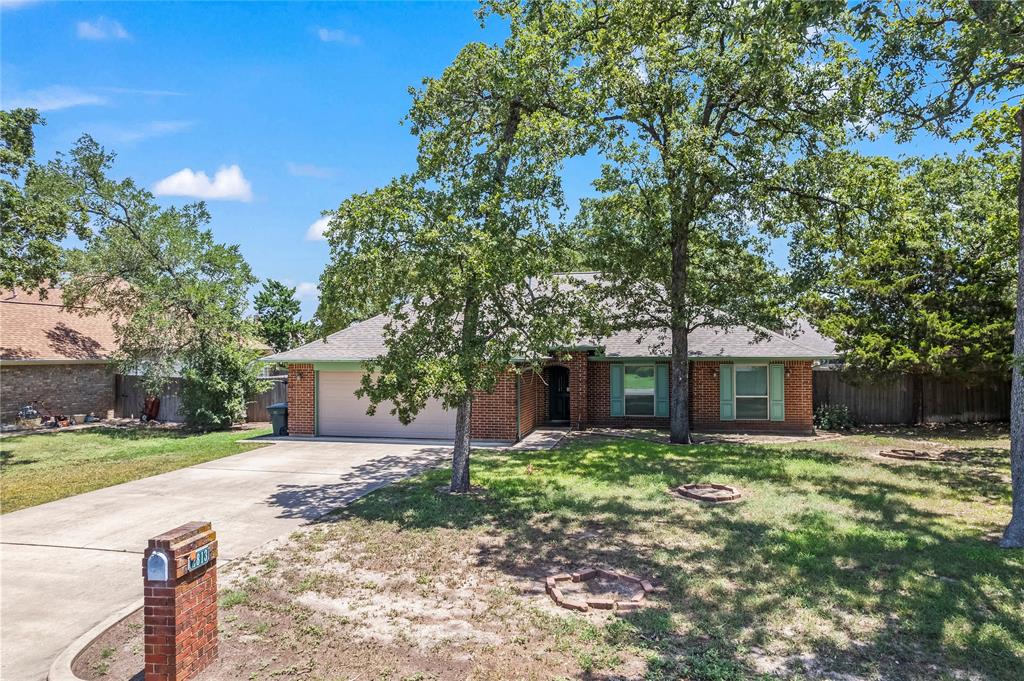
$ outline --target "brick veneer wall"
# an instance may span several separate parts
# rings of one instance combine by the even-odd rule
[[[665,428],[669,427],[669,419],[665,417],[642,417],[634,416],[612,417],[610,411],[610,362],[591,362],[588,368],[590,425],[615,428],[626,427],[641,428],[646,427]]]
[[[751,431],[778,431],[807,433],[813,431],[813,392],[811,361],[784,361],[787,371],[785,379],[785,421],[755,421],[743,420],[721,421],[719,417],[719,380],[718,373],[721,362],[706,360],[690,361],[690,406],[691,426],[692,430]],[[657,417],[611,417],[610,412],[610,362],[591,362],[589,368],[590,424],[595,426],[616,427],[649,427],[668,428],[670,419]]]
[[[0,421],[7,423],[14,421],[20,408],[28,404],[34,404],[40,411],[66,415],[94,413],[101,418],[113,417],[115,395],[114,374],[109,364],[48,364],[44,365],[7,365],[0,367]]]
[[[471,437],[475,439],[490,440],[516,440],[516,373],[510,370],[504,373],[493,390],[487,393],[477,393],[473,398],[471,417]]]
[[[783,421],[757,420],[743,420],[721,421],[719,417],[719,372],[724,364],[727,368],[731,363],[715,361],[691,361],[691,417],[693,430],[752,431],[780,431],[800,433],[813,433],[813,390],[811,361],[783,361],[786,370],[784,387],[785,397],[785,416]]]
[[[314,430],[315,416],[315,374],[312,364],[289,364],[288,369],[287,398],[288,408],[288,426],[289,434],[300,435],[312,435]]]
[[[721,362],[714,360],[699,360],[690,362],[690,399],[691,427],[695,430],[813,432],[813,398],[811,361],[787,361],[785,383],[785,421],[720,421],[719,416],[719,390],[718,373]],[[573,353],[570,360],[550,363],[568,367],[570,372],[570,416],[572,428],[592,426],[668,428],[668,417],[611,417],[610,412],[610,362],[588,362],[586,353]],[[501,377],[493,391],[475,395],[471,419],[471,435],[476,440],[514,440],[516,436],[516,373],[510,371]],[[311,365],[289,365],[288,399],[289,405],[289,431],[294,434],[312,434],[314,425],[314,373]],[[520,388],[520,436],[526,436],[538,425],[548,420],[548,384],[541,376],[529,371],[518,377]],[[304,378],[297,378],[300,370]]]
[[[542,414],[540,406],[546,387],[540,375],[532,371],[525,371],[520,378],[520,424],[521,436],[524,437],[535,429],[542,419]]]

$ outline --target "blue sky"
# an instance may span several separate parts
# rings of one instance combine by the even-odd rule
[[[211,227],[218,241],[238,244],[257,277],[279,279],[299,288],[306,318],[316,311],[316,281],[328,259],[326,242],[308,238],[308,230],[324,209],[332,209],[350,194],[376,187],[414,166],[415,140],[400,123],[410,104],[408,88],[441,71],[468,41],[500,41],[504,32],[498,23],[481,29],[473,2],[421,3],[85,3],[0,0],[0,101],[3,107],[38,106],[49,123],[37,133],[37,157],[44,161],[69,148],[84,131],[119,154],[113,175],[130,177],[161,194],[162,203],[184,203],[204,196],[213,218]],[[567,170],[566,187],[570,199],[587,191],[594,164],[576,162]],[[937,144],[929,140],[905,150],[910,153],[930,153]],[[874,151],[891,152],[892,146],[882,141]],[[777,259],[784,259],[784,244],[776,247]]]

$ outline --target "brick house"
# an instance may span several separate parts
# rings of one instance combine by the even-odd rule
[[[0,293],[0,422],[12,423],[21,407],[31,403],[43,413],[72,415],[93,413],[102,418],[113,416],[115,392],[113,370],[110,357],[116,343],[110,319],[103,315],[81,316],[63,308],[60,289],[49,289],[45,299],[34,293],[17,290]]]
[[[670,362],[667,330],[641,333],[625,331],[554,353],[539,372],[523,367],[510,367],[492,392],[475,395],[471,418],[471,437],[476,440],[517,441],[541,425],[635,427],[668,427]],[[689,336],[691,425],[695,431],[765,431],[806,434],[813,430],[812,363],[834,357],[834,350],[806,333],[795,340],[772,332],[759,339],[751,329],[733,327],[729,329],[701,328]],[[365,414],[367,403],[355,397],[365,362],[385,352],[383,315],[353,325],[323,339],[268,357],[264,361],[288,364],[288,427],[292,435],[321,436],[454,439],[454,412],[444,410],[438,402],[429,403],[412,423],[403,426],[383,403],[372,417]]]

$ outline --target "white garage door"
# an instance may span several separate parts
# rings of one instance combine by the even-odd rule
[[[403,425],[396,416],[390,414],[392,403],[386,402],[379,404],[374,417],[366,414],[368,403],[365,399],[357,399],[354,393],[359,388],[362,374],[358,372],[334,372],[320,371],[319,376],[318,409],[319,435],[329,436],[454,439],[455,425],[455,411],[445,411],[438,402],[430,401],[409,425]]]

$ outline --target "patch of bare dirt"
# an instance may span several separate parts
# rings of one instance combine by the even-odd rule
[[[561,622],[570,617],[598,626],[615,618],[611,613],[571,613],[551,603],[540,580],[510,575],[483,565],[476,557],[503,542],[494,534],[481,534],[467,547],[465,533],[442,529],[416,532],[358,522],[308,527],[220,570],[228,586],[221,591],[219,655],[217,661],[200,676],[201,680],[292,678],[548,679],[580,675],[575,641]],[[74,670],[83,679],[129,679],[143,669],[141,612],[106,633],[79,660]],[[622,672],[641,663],[627,656],[608,678],[620,678]]]

